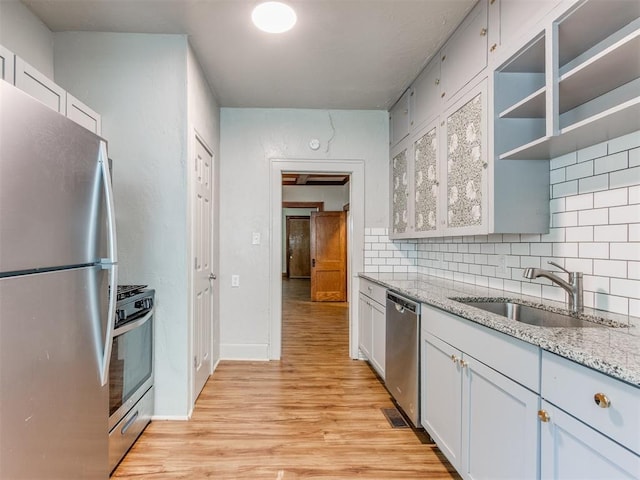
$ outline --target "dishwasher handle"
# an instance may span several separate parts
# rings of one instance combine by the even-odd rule
[[[393,303],[396,309],[399,313],[403,314],[407,311],[416,314],[420,314],[420,304],[413,301],[409,299],[399,296],[395,292],[387,291],[387,295],[386,297],[388,302]]]

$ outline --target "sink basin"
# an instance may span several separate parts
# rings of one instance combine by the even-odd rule
[[[510,319],[531,325],[545,327],[603,327],[604,325],[580,319],[569,315],[553,312],[530,306],[520,304],[508,301],[467,301],[460,299],[456,299],[461,303],[493,313],[506,317]]]

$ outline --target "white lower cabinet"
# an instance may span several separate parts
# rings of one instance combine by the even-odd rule
[[[474,479],[516,478],[521,479],[538,478],[538,427],[536,415],[538,404],[538,395],[431,334],[423,331],[422,348],[422,389],[423,425],[441,450],[463,478]]]
[[[541,430],[541,466],[543,479],[640,479],[640,388],[628,384],[548,352],[542,352],[542,378],[541,395],[543,399],[540,412]]]
[[[541,479],[577,479],[584,480],[597,479],[601,480],[626,479],[640,479],[640,457],[566,413],[561,409],[546,401],[542,401],[541,408],[546,421],[542,421],[541,434]]]
[[[385,375],[386,309],[384,303],[386,295],[386,288],[376,284],[360,278],[359,311],[358,317],[359,325],[358,331],[359,337],[359,347],[361,352],[384,381]]]

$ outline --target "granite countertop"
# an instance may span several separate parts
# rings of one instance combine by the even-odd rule
[[[534,326],[510,320],[505,317],[472,307],[451,299],[454,298],[477,299],[483,300],[495,298],[514,300],[519,303],[541,307],[548,310],[566,313],[566,304],[491,288],[481,287],[445,279],[418,274],[360,273],[359,276],[370,280],[411,298],[444,310],[542,348],[542,349],[566,358],[636,386],[640,387],[640,318],[585,308],[585,318],[603,324],[604,328],[547,327]]]

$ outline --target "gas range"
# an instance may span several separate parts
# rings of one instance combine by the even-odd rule
[[[128,323],[145,315],[153,309],[154,303],[154,296],[155,292],[153,289],[149,289],[147,285],[119,285],[117,290],[115,328],[120,327]]]

